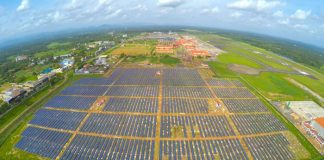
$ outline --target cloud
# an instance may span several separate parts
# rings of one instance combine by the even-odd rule
[[[214,7],[212,8],[206,8],[201,11],[202,14],[211,14],[218,13],[219,12],[219,8],[218,7]]]
[[[284,17],[284,13],[281,11],[277,11],[272,15],[275,17],[280,17],[278,18]]]
[[[242,13],[238,12],[235,12],[230,15],[230,16],[234,18],[238,18],[242,16]]]
[[[139,4],[137,6],[130,8],[130,10],[137,11],[147,11],[148,9],[145,5]]]
[[[23,11],[29,9],[29,0],[22,0],[20,4],[17,8],[16,10],[19,11]]]
[[[297,29],[303,29],[304,30],[309,29],[309,26],[304,24],[295,24],[293,27]]]
[[[175,8],[179,6],[184,4],[185,2],[186,4],[186,0],[159,0],[158,5],[158,6],[162,7],[166,7]]]
[[[121,15],[123,10],[122,9],[118,9],[114,11],[113,11],[106,16],[105,18],[108,19],[116,17],[120,15]]]
[[[290,20],[288,18],[283,20],[278,20],[278,23],[281,24],[286,25],[290,24]]]
[[[304,20],[308,18],[311,14],[311,11],[306,11],[300,9],[296,10],[296,11],[292,16],[291,14],[291,18],[297,19],[300,20]]]
[[[245,10],[250,11],[259,11],[257,12],[268,10],[277,7],[281,5],[283,5],[283,3],[277,0],[239,0],[228,4],[227,7],[233,9]]]

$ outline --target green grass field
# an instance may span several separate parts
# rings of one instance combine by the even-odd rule
[[[180,63],[181,62],[180,59],[167,55],[161,56],[149,56],[143,55],[139,55],[137,56],[131,56],[126,59],[125,62],[132,62],[130,63],[142,62],[146,61],[153,64],[161,64],[168,65],[172,66]]]
[[[236,48],[234,46],[230,48],[232,49],[236,49],[243,53],[254,58],[260,62],[261,62],[276,69],[283,70],[291,71],[294,70],[290,67],[284,65],[279,62],[278,61],[278,60],[283,61],[285,60],[280,57],[280,56],[273,54],[263,49],[252,46],[241,42],[242,43],[238,43]],[[261,53],[263,54],[258,54],[254,52],[256,51]]]
[[[44,58],[50,56],[58,56],[68,54],[71,52],[68,50],[50,50],[48,51],[35,53],[37,54],[33,55],[37,58]]]
[[[47,68],[51,67],[53,65],[36,65],[36,66],[24,69],[25,70],[21,70],[15,73],[16,78],[15,81],[20,83],[22,82],[33,81],[37,80],[37,75],[42,71]],[[38,74],[36,75],[32,74],[34,73]]]
[[[53,42],[47,45],[48,50],[49,49],[57,49],[62,47],[66,47],[71,45],[71,43],[69,42],[62,43],[58,42]]]
[[[260,91],[263,95],[269,99],[274,100],[310,100],[311,98],[312,97],[303,90],[294,85],[285,79],[286,75],[282,74],[274,73],[270,73],[266,72],[268,73],[263,73],[258,76],[242,75],[241,76],[252,85]]]
[[[234,52],[229,52],[227,53],[223,53],[217,57],[217,59],[218,61],[223,63],[226,64],[237,64],[244,65],[254,68],[260,69],[263,67],[253,61],[250,60]]]
[[[112,55],[121,55],[123,54],[131,56],[142,55],[150,55],[152,51],[153,47],[151,45],[139,44],[125,44],[124,46],[120,46],[113,50],[111,52]]]
[[[227,64],[226,64],[219,62],[209,62],[209,65],[211,69],[217,77],[237,77],[237,74],[236,73],[232,71],[227,68]]]
[[[321,96],[324,97],[324,79],[313,79],[308,77],[297,75],[289,75],[290,78],[292,78],[300,83],[304,85]]]

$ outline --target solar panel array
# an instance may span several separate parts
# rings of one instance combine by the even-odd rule
[[[160,159],[247,159],[251,158],[260,159],[293,159],[294,155],[288,150],[289,142],[281,132],[288,129],[271,113],[263,103],[238,80],[214,79],[203,79],[196,69],[182,68],[154,69],[132,68],[118,68],[107,78],[91,78],[81,79],[65,89],[58,95],[45,104],[44,108],[38,111],[33,119],[29,122],[30,126],[22,133],[22,139],[16,144],[17,148],[52,159]],[[217,110],[215,103],[217,99],[224,103],[224,110]],[[262,154],[263,150],[267,150],[266,154]]]
[[[105,111],[116,112],[135,112],[152,113],[156,113],[158,109],[158,99],[156,98],[110,98],[103,110]]]
[[[171,132],[174,126],[179,127],[183,130],[183,137],[215,137],[230,136],[235,135],[235,134],[225,116],[180,116],[182,117],[176,116],[163,116],[162,118],[161,133],[161,137],[172,137],[172,132]]]
[[[93,159],[113,159],[124,160],[128,159],[141,160],[154,160],[154,141],[144,140],[132,140],[116,138],[105,138],[89,136],[77,135],[64,153],[61,159],[64,160],[68,160]]]
[[[78,112],[69,112],[63,111],[49,110],[41,109],[36,113],[34,118],[30,121],[30,124],[33,124],[46,127],[59,129],[70,130],[76,130],[80,123],[86,115],[86,113]]]
[[[29,127],[21,134],[22,138],[16,145],[16,147],[29,152],[53,159],[55,159],[61,151],[63,147],[69,139],[70,138],[72,134],[68,133],[52,131],[33,127]]]
[[[53,98],[46,104],[45,103],[45,107],[62,108],[71,109],[86,110],[90,108],[92,104],[96,101],[97,98],[95,97],[89,97],[71,96],[57,96]]]
[[[143,137],[153,137],[155,136],[156,126],[156,117],[154,116],[145,116],[139,115],[141,116],[125,115],[119,115],[99,114],[92,114],[87,120],[81,130],[83,132],[97,133],[102,134],[122,136]]]
[[[191,159],[195,160],[204,159],[224,159],[228,160],[235,159],[239,159],[243,160],[248,159],[247,155],[239,141],[240,140],[234,139],[228,140],[204,140],[200,141],[196,140],[184,141],[178,140],[168,141],[164,141],[160,144],[160,148],[163,152],[160,152],[159,159],[180,159],[178,160],[187,159]]]

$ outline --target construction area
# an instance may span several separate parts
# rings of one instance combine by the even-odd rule
[[[204,76],[196,69],[180,67],[172,68],[129,68],[118,67],[108,77],[98,78],[89,78],[81,79],[65,89],[58,95],[50,100],[43,108],[36,113],[34,117],[29,123],[20,140],[15,146],[19,149],[52,159],[147,159],[151,160],[156,159],[166,160],[175,159],[266,159],[281,160],[307,158],[309,153],[298,153],[305,157],[300,157],[297,152],[302,147],[298,141],[286,135],[291,135],[283,123],[270,112],[265,104],[237,79],[218,79]]]
[[[276,103],[275,104],[275,105],[280,112],[285,115],[286,118],[298,128],[300,132],[304,134],[306,137],[321,154],[324,154],[324,109],[316,103],[312,101],[286,101],[288,102]]]

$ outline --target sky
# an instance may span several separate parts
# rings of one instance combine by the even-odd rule
[[[208,27],[212,27],[224,29],[237,30],[259,33],[300,41],[324,47],[324,4],[323,0],[0,0],[0,40],[5,40],[10,38],[39,33],[61,31],[59,30],[78,28],[97,26],[105,24],[140,24],[163,25],[184,25]]]

